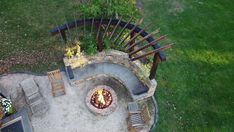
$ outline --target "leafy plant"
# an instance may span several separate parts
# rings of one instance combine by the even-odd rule
[[[81,41],[83,41],[81,45],[80,45],[83,50],[89,55],[93,55],[97,53],[96,39],[95,38],[92,34],[86,34],[88,35],[84,36],[83,40]]]
[[[68,59],[72,58],[74,54],[74,52],[71,48],[67,48],[66,50],[66,54],[65,54]]]
[[[106,50],[113,49],[121,51],[124,51],[124,49],[122,45],[118,45],[117,43],[113,43],[113,41],[108,38],[104,38],[103,43],[104,41],[104,49]]]
[[[76,53],[75,54],[79,59],[81,56],[81,46],[80,48],[81,42],[77,40],[75,40],[75,46],[76,44],[75,48],[74,48]]]
[[[104,42],[104,49],[107,50],[111,49],[111,45],[112,43],[109,39],[105,39],[103,40]]]
[[[15,113],[16,112],[12,104],[11,100],[4,98],[3,97],[0,101],[0,107],[1,105],[0,109],[1,107],[2,109],[3,110],[5,115],[9,115]]]
[[[81,55],[81,46],[80,48],[81,42],[78,40],[76,40],[72,43],[68,43],[68,48],[67,46],[65,56],[69,59],[73,57],[73,56],[77,56],[79,59]]]
[[[140,14],[135,4],[136,4],[136,0],[91,0],[91,1],[84,4],[79,5],[78,8],[80,13],[85,14],[86,17],[98,17],[102,16],[102,15],[106,17],[110,17],[113,15],[115,15],[115,17],[121,16],[126,19],[127,17],[127,19],[132,16],[139,17]]]

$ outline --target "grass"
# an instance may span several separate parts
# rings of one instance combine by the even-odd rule
[[[234,47],[233,42],[234,29],[233,2],[230,0],[223,0],[203,1],[167,0],[163,1],[157,0],[143,0],[144,8],[145,23],[155,23],[151,30],[161,27],[162,34],[169,34],[169,42],[175,42],[173,49],[166,52],[168,61],[162,63],[158,70],[157,77],[158,85],[156,95],[159,107],[159,120],[156,131],[164,131],[233,131],[234,117],[234,92],[233,88],[234,72]],[[0,70],[3,62],[11,62],[16,63],[10,69],[10,71],[27,70],[37,72],[45,72],[62,66],[63,46],[58,37],[53,37],[49,34],[49,30],[56,26],[55,20],[57,24],[64,24],[66,15],[68,21],[72,19],[76,11],[77,0],[72,0],[64,2],[64,0],[35,0],[31,1],[21,0],[1,0],[0,3],[0,65]]]
[[[209,1],[199,1],[171,0],[162,1],[158,0],[144,0],[144,14],[147,22],[155,22],[155,29],[159,27],[161,28],[162,34],[169,34],[169,41],[175,42],[175,46],[171,50],[167,52],[167,61],[161,64],[158,71],[157,76],[158,85],[156,95],[159,107],[159,121],[156,130],[161,132],[164,131],[221,131],[234,131],[234,88],[234,47],[233,43],[234,27],[234,18],[232,2],[231,0],[227,0],[221,1],[217,0]]]
[[[38,72],[45,72],[43,71],[54,69],[62,66],[63,48],[64,46],[59,39],[50,35],[49,30],[53,28],[58,24],[63,24],[66,20],[64,19],[71,20],[68,18],[74,18],[75,10],[76,12],[75,6],[79,4],[77,0],[72,0],[64,2],[63,0],[35,0],[31,1],[23,0],[10,0],[12,1],[0,0],[0,23],[1,27],[0,32],[0,63],[2,67],[1,61],[7,62],[6,66],[12,65],[8,63],[10,62],[15,64],[10,67],[10,71],[26,70]],[[27,56],[24,55],[27,54]]]

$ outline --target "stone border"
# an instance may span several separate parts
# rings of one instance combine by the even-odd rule
[[[99,85],[89,91],[86,97],[86,105],[90,111],[96,115],[101,115],[103,116],[108,115],[113,112],[114,112],[117,106],[117,96],[115,92],[111,87],[104,85]],[[110,92],[112,96],[112,103],[108,107],[103,109],[99,109],[93,106],[90,102],[91,96],[94,95],[92,94],[98,90],[99,89],[104,89]]]
[[[9,124],[13,124],[13,122],[17,120],[17,121],[20,120],[21,120],[22,126],[24,131],[27,132],[33,132],[33,130],[30,119],[28,113],[30,113],[30,109],[26,108],[28,107],[25,107],[21,108],[18,112],[3,119],[2,120],[3,125],[0,129],[2,129],[4,127],[8,126]]]
[[[154,132],[152,131],[156,132],[156,130],[154,131],[155,127],[156,129],[156,124],[157,124],[159,118],[158,109],[158,105],[156,100],[154,96],[152,96],[151,99],[152,102],[154,107],[154,121],[149,131],[152,132]]]
[[[100,52],[93,56],[84,55],[83,57],[85,58],[85,62],[83,66],[84,67],[87,65],[93,64],[108,63],[117,64],[122,66],[128,69],[138,78],[140,82],[148,88],[148,90],[147,92],[140,95],[135,95],[131,94],[134,101],[135,100],[142,100],[146,98],[151,97],[154,95],[156,89],[157,83],[155,79],[150,80],[148,76],[149,73],[150,72],[145,70],[143,65],[139,60],[135,61],[130,61],[128,54],[121,51],[115,50],[108,50],[106,51]],[[73,85],[77,82],[82,81],[75,78],[70,80],[69,80],[71,85]],[[119,78],[115,76],[118,80],[120,80]],[[130,93],[133,91],[129,91]],[[88,78],[84,79],[85,80]],[[77,68],[79,68],[78,66]],[[75,67],[74,69],[76,69]],[[90,78],[92,78],[91,76]],[[122,80],[121,82],[123,82]]]

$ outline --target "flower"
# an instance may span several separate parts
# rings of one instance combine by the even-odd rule
[[[14,109],[13,108],[12,103],[9,99],[3,98],[0,100],[0,104],[4,112],[4,114],[9,114],[14,113]]]

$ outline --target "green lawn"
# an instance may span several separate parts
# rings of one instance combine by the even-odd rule
[[[234,46],[233,42],[234,36],[234,10],[233,1],[229,0],[196,1],[174,0],[168,0],[164,1],[160,0],[144,0],[145,9],[144,14],[148,22],[155,22],[155,28],[160,27],[163,34],[169,34],[169,40],[175,43],[174,47],[167,54],[166,52],[168,60],[160,65],[158,73],[158,85],[156,95],[159,107],[159,120],[156,130],[160,131],[215,131],[219,132],[224,131],[234,131]]]
[[[167,60],[160,65],[157,75],[158,86],[156,96],[159,107],[159,121],[156,129],[161,132],[166,131],[225,131],[229,132],[234,131],[234,60],[234,46],[233,42],[234,34],[234,9],[232,0],[214,0],[210,1],[186,0],[143,0],[144,8],[145,23],[155,22],[154,27],[150,30],[152,31],[160,26],[162,34],[169,34],[168,41],[176,43],[172,49],[166,52]],[[37,72],[45,72],[62,66],[63,45],[58,38],[50,36],[49,30],[56,26],[55,19],[59,25],[65,22],[65,16],[70,20],[76,12],[76,5],[78,5],[78,0],[72,0],[68,1],[60,0],[0,0],[0,70],[5,62],[9,62],[17,64],[10,68],[11,71],[26,70]]]
[[[58,24],[62,24],[74,16],[76,9],[75,7],[79,4],[77,0],[63,1],[65,0],[34,0],[30,1],[26,0],[0,0],[0,26],[1,24],[0,33],[0,61],[0,74],[1,72],[1,66],[3,66],[3,61],[11,62],[15,64],[14,66],[10,68],[11,71],[15,71],[24,70],[38,72],[44,72],[48,70],[54,69],[62,66],[62,58],[63,54],[62,49],[63,46],[59,39],[51,36],[49,30],[53,28]]]

